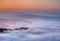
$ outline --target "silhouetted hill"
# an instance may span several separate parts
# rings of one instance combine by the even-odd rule
[[[4,31],[9,31],[7,30],[11,31],[13,29],[2,28],[0,28],[0,33],[4,33]]]
[[[23,27],[19,28],[15,28],[15,30],[28,30],[30,28],[26,27]]]

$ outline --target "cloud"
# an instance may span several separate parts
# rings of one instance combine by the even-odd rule
[[[36,13],[35,12],[28,12],[28,11],[25,12],[23,11],[23,12],[14,12],[14,13],[8,13],[6,14],[6,13],[2,13],[0,14],[0,24],[2,27],[5,27],[8,26],[8,28],[17,28],[18,27],[18,28],[23,26],[32,28],[33,27],[34,28],[34,27],[49,27],[50,29],[51,27],[53,28],[53,27],[60,27],[59,24],[60,24],[60,14],[59,14],[59,10],[56,10],[56,13],[55,13],[55,10],[54,11],[53,10],[51,11],[49,10],[49,12],[46,11],[44,10],[44,13],[42,12],[41,13],[38,13],[38,12]],[[3,25],[6,25],[6,26]],[[2,25],[2,24],[4,24]],[[38,13],[38,14],[37,14]],[[47,26],[48,25],[48,26]]]
[[[52,15],[38,15],[26,14],[18,15],[20,14],[16,15],[16,17],[20,18],[18,17],[28,19],[30,18],[31,19],[41,19],[52,20],[60,20],[60,16]]]
[[[35,39],[41,37],[39,35],[29,34],[26,36],[31,39]]]
[[[28,34],[27,37],[31,39],[40,39],[47,38],[54,37],[58,35],[58,37],[60,33],[48,33],[39,35],[32,34]]]

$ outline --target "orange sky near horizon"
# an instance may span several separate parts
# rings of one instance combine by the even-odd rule
[[[46,4],[38,4],[40,5],[36,4],[0,4],[0,8],[60,8],[60,6],[56,5]]]
[[[57,9],[60,9],[60,5],[55,2],[54,3],[52,2],[52,3],[48,2],[47,3],[42,1],[39,3],[39,0],[37,2],[33,2],[33,1],[29,2],[30,0],[26,2],[26,0],[24,1],[25,0],[19,2],[19,0],[15,0],[14,2],[12,0],[11,1],[10,0],[2,1],[2,2],[0,2],[0,8],[53,8],[53,9],[56,9],[57,8]],[[10,1],[10,2],[9,1]],[[16,1],[17,1],[17,2]]]

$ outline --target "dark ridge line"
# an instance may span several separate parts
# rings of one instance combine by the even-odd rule
[[[12,29],[2,28],[0,28],[0,33],[4,33],[4,31],[12,31]]]
[[[23,27],[19,28],[15,28],[15,30],[28,30],[30,28],[26,27]]]
[[[0,33],[5,33],[8,31],[19,30],[28,30],[30,28],[26,27],[22,27],[20,28],[10,29],[4,28],[0,28]],[[5,30],[6,32],[4,32]]]

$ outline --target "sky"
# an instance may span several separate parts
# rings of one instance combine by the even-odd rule
[[[25,30],[21,33],[19,30],[19,34],[17,31],[16,33],[12,31],[12,33],[8,33],[4,34],[1,33],[0,36],[0,41],[29,41],[30,40],[35,41],[33,40],[39,41],[41,38],[42,40],[43,41],[47,40],[45,41],[53,40],[51,41],[56,40],[56,41],[60,40],[60,0],[0,0],[0,28],[7,28],[12,29],[24,27],[30,28],[28,29],[30,30],[25,32]],[[15,36],[12,36],[13,35]]]
[[[60,24],[60,7],[59,7],[60,6],[59,3],[60,1],[59,0],[0,0],[0,8],[2,8],[2,9],[0,9],[0,27],[7,27],[8,28],[8,27],[11,28],[11,27],[14,28],[14,27],[19,27],[19,26],[31,26],[32,27],[38,26],[41,25],[41,26],[45,26],[45,24],[47,24],[46,26],[48,25],[54,27],[56,26],[60,27],[59,23]],[[23,10],[22,9],[7,9],[7,8],[23,8]],[[25,8],[34,8],[34,10],[30,9],[29,10],[26,10]],[[37,9],[37,8],[43,8],[43,9]],[[5,10],[3,10],[4,8],[6,8]],[[48,9],[51,8],[51,10]],[[46,9],[44,9],[45,7]],[[53,23],[54,25],[52,25]],[[40,24],[40,23],[42,23]],[[24,9],[25,9],[25,10]],[[54,10],[53,9],[54,9]],[[55,22],[56,21],[56,22]],[[54,24],[55,23],[55,24]],[[43,25],[44,24],[44,25]]]
[[[60,0],[0,0],[0,8],[60,8],[60,4],[59,6],[60,3]]]

